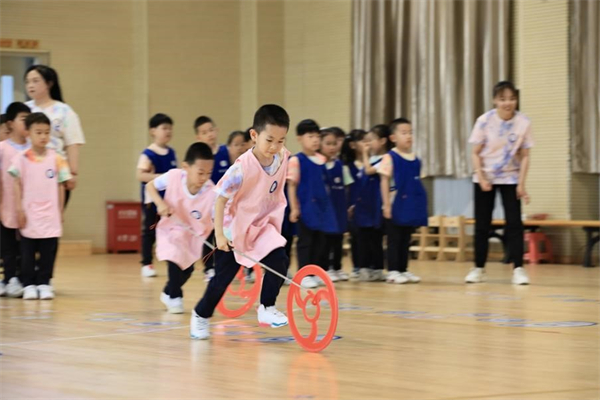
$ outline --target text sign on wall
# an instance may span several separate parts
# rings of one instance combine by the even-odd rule
[[[18,39],[14,39],[0,38],[0,48],[24,49],[39,49],[39,40]]]

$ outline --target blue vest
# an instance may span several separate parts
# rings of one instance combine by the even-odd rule
[[[362,175],[359,179],[358,190],[354,214],[354,220],[357,227],[372,227],[379,228],[382,223],[382,202],[380,180],[379,174],[367,175],[364,169],[361,171]],[[380,163],[381,159],[370,165],[374,166]]]
[[[214,165],[213,170],[211,175],[211,179],[215,185],[216,185],[231,165],[228,150],[226,145],[221,145],[218,150],[214,157]]]
[[[392,207],[392,222],[397,225],[418,227],[421,226],[427,226],[428,222],[427,199],[427,194],[420,179],[421,163],[419,159],[411,161],[405,159],[393,151],[389,151],[393,161],[393,173],[397,192]]]
[[[154,167],[154,174],[163,174],[167,172],[171,169],[177,168],[177,163],[175,151],[169,147],[167,155],[160,155],[151,150],[147,148],[141,153],[148,157]],[[142,205],[145,201],[145,189],[146,183],[141,183],[141,193]],[[164,191],[160,191],[159,194],[164,198]]]
[[[336,160],[333,168],[329,169],[326,168],[326,183],[328,188],[331,201],[337,224],[337,229],[335,233],[342,234],[347,231],[348,219],[348,209],[346,197],[346,192],[344,184],[343,164],[340,160]]]
[[[359,182],[362,176],[361,172],[354,162],[353,162],[348,165],[352,177],[354,182],[349,186],[348,195],[348,205],[349,207],[356,204],[357,199],[359,191]]]
[[[326,176],[326,169],[325,165],[320,165],[313,162],[303,153],[297,153],[300,167],[300,181],[297,190],[297,195],[300,206],[300,217],[302,221],[309,229],[329,233],[336,233],[338,229],[336,220],[330,198],[325,184]]]
[[[291,237],[297,235],[297,228],[295,223],[290,222],[289,218],[290,212],[290,207],[287,189],[287,182],[284,191],[287,204],[284,213],[284,217],[282,225],[282,229],[281,234],[285,237]]]

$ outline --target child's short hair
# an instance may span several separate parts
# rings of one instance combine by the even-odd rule
[[[260,107],[255,113],[253,123],[253,129],[259,134],[265,130],[267,125],[272,125],[289,129],[290,120],[288,114],[285,109],[280,106],[273,104],[267,104]]]
[[[51,124],[49,119],[44,113],[40,112],[36,112],[28,115],[25,120],[26,129],[29,130],[33,124],[44,124],[50,126]]]
[[[341,138],[345,138],[346,136],[345,132],[340,128],[338,127],[326,127],[328,128],[323,128],[320,130],[322,138],[323,137],[332,134],[337,138],[335,139]]]
[[[156,128],[161,125],[164,124],[168,124],[173,125],[173,121],[168,115],[161,113],[157,113],[150,119],[149,123],[149,127],[152,128]]]
[[[232,131],[228,137],[227,141],[227,145],[230,145],[233,141],[235,139],[238,137],[242,137],[246,142],[245,136],[245,132],[243,131]]]
[[[401,117],[400,118],[394,119],[394,120],[390,122],[390,129],[391,133],[393,133],[398,125],[407,124],[411,125],[411,121],[405,118]]]
[[[378,124],[380,125],[376,125],[369,130],[369,133],[373,133],[379,137],[380,139],[385,138],[386,140],[386,150],[390,151],[393,147],[393,144],[390,139],[391,133],[391,131],[388,125],[382,124]]]
[[[5,116],[6,120],[2,122],[14,121],[17,117],[17,115],[21,113],[25,113],[29,114],[31,113],[31,109],[25,104],[21,102],[13,102],[7,107]]]
[[[199,128],[198,127],[204,124],[209,123],[214,124],[213,120],[210,117],[206,116],[201,116],[197,118],[194,123],[194,129],[195,131]]]
[[[351,137],[352,141],[359,141],[363,140],[367,133],[365,130],[361,129],[354,129],[350,131],[348,135]]]
[[[494,86],[493,91],[493,97],[495,97],[500,94],[505,90],[507,89],[512,91],[515,96],[518,96],[519,92],[518,90],[512,82],[508,81],[500,81]]]
[[[244,138],[245,142],[248,142],[252,140],[250,132],[252,128],[251,126],[249,129],[248,127],[244,133]]]
[[[184,161],[189,165],[194,164],[196,160],[214,160],[214,156],[211,148],[206,144],[201,142],[198,142],[191,144],[186,153]]]
[[[320,133],[320,128],[318,124],[314,120],[310,119],[307,119],[300,121],[296,127],[296,130],[297,136],[302,136],[308,133]]]

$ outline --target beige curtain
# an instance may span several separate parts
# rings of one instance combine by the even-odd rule
[[[415,136],[415,151],[422,158],[424,173],[430,176],[449,176],[464,177],[469,174],[468,137],[477,117],[491,107],[492,89],[496,82],[510,78],[510,50],[511,0],[482,1],[466,0],[355,0],[353,4],[353,61],[352,126],[367,129],[375,124],[384,123],[401,116],[411,119]]]
[[[600,173],[600,3],[596,0],[577,0],[571,2],[571,74],[570,78],[571,100],[571,120],[573,167],[574,172]]]

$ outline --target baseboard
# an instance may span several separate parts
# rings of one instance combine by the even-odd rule
[[[92,240],[60,240],[59,245],[58,253],[58,257],[81,256],[87,256],[92,254]]]

